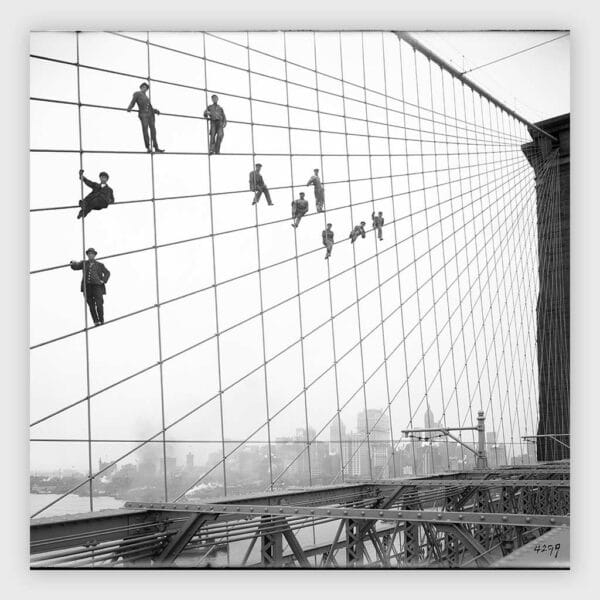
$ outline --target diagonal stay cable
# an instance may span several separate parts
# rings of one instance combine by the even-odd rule
[[[156,367],[158,363],[154,363],[136,372],[91,394],[90,397],[94,397],[103,393],[123,383]],[[171,360],[207,342],[216,336],[212,335],[165,358],[163,362]],[[81,403],[84,400],[78,400],[52,413],[33,422],[30,426],[34,426]],[[226,331],[232,330],[236,327],[253,319],[259,315],[254,315],[232,326],[228,330],[220,331],[221,335]],[[326,282],[321,282],[304,291],[307,292],[314,288],[324,284]],[[281,305],[297,296],[294,295],[289,299],[280,302],[277,306]],[[401,271],[410,268],[412,265],[412,262],[403,267]],[[443,244],[450,236],[446,238],[442,239],[436,246]],[[352,307],[354,302],[340,312],[338,315]],[[382,283],[384,284],[392,278],[397,276],[397,272]],[[362,297],[366,297],[369,294],[377,290],[375,287]],[[312,331],[318,329],[328,322],[327,320]],[[418,260],[427,254],[425,253],[414,260]],[[406,299],[408,301],[414,294],[414,293]],[[372,260],[373,256],[364,261]],[[272,307],[265,310],[270,310],[276,307]],[[464,227],[470,222],[465,222]],[[269,360],[273,360],[277,355]],[[393,247],[390,246],[387,250]],[[293,343],[290,347],[293,347]]]

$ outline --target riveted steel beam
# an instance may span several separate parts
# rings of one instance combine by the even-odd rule
[[[181,507],[182,512],[190,512],[204,513],[208,515],[238,515],[242,517],[259,517],[267,515],[276,516],[298,516],[342,518],[349,518],[357,520],[378,520],[428,522],[489,524],[506,525],[517,525],[533,527],[555,527],[561,525],[569,525],[570,517],[562,515],[520,514],[506,514],[483,512],[470,512],[380,509],[357,508],[347,507],[313,507],[286,505],[277,507],[277,506],[205,504],[187,504]],[[176,504],[161,504],[166,510],[177,512],[180,505]],[[144,510],[156,509],[155,503],[136,503],[142,505]]]

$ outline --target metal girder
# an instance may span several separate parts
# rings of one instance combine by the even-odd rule
[[[283,519],[275,519],[268,517],[261,517],[261,529],[260,533],[261,539],[261,563],[263,567],[268,567],[281,566],[283,554],[283,540],[281,531],[273,532],[269,529],[267,533],[262,527],[270,528],[274,525],[283,521]]]
[[[214,516],[208,517],[202,514],[196,514],[189,519],[181,528],[178,534],[174,536],[157,559],[157,563],[164,565],[172,564],[177,557],[200,528],[210,520],[214,520]]]
[[[376,498],[381,491],[377,482],[361,482],[349,484],[341,484],[333,486],[314,486],[306,489],[250,494],[242,496],[217,498],[212,503],[219,504],[228,504],[267,505],[276,506],[288,504],[305,505],[339,503],[340,497],[351,496],[356,499]],[[125,508],[137,508],[140,503],[136,502],[125,502]],[[157,502],[151,504],[159,509],[172,504]],[[182,505],[193,504],[193,502],[177,502]]]
[[[480,542],[466,531],[462,526],[454,524],[449,525],[443,524],[438,524],[436,528],[459,538],[464,546],[468,548],[472,553],[478,566],[490,566],[490,560],[488,554],[488,549],[483,546]]]
[[[361,533],[361,522],[353,519],[345,519],[346,543],[346,565],[350,567],[362,566],[365,551],[364,544]]]
[[[306,555],[303,549],[296,536],[289,526],[286,520],[286,526],[283,531],[283,535],[288,543],[289,546],[295,558],[300,566],[306,568],[311,566]]]
[[[335,553],[340,550],[345,549],[346,545],[346,538],[338,539],[336,543],[330,544],[311,545],[303,548],[305,556],[309,558],[320,555],[322,558],[320,566],[322,567],[339,566],[335,557]],[[374,535],[378,537],[391,534],[396,530],[396,527],[386,527],[375,531]],[[285,562],[295,559],[293,553],[285,553],[281,559]],[[251,569],[260,566],[260,562],[248,565]],[[341,519],[341,532],[345,527],[345,522]],[[325,555],[329,559],[323,559]]]
[[[569,480],[547,480],[549,479],[533,480],[499,479],[460,479],[456,480],[448,479],[433,479],[429,480],[410,480],[409,484],[405,479],[403,483],[399,482],[395,484],[390,480],[383,481],[380,485],[381,490],[385,491],[388,487],[407,486],[420,488],[425,487],[431,487],[435,488],[453,486],[474,486],[497,487],[549,487],[568,488],[570,484]]]
[[[170,511],[195,512],[207,515],[233,515],[257,517],[268,515],[277,516],[316,516],[336,518],[350,518],[360,520],[381,520],[427,522],[492,524],[503,525],[520,525],[530,527],[552,527],[570,524],[570,517],[561,515],[521,514],[507,514],[480,512],[470,512],[411,510],[354,508],[350,507],[313,507],[288,505],[282,506],[274,506],[206,504],[183,505],[171,504],[165,504],[165,508]]]
[[[155,529],[166,524],[164,520],[160,522],[148,516],[146,512],[118,509],[103,511],[99,513],[87,513],[79,515],[35,519],[31,521],[30,530],[30,553],[34,554],[81,546],[92,543],[99,543],[124,538],[133,533],[139,534],[144,528]]]

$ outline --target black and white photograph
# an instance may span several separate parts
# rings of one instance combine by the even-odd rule
[[[308,570],[486,570],[570,568],[570,31],[563,29],[400,30],[382,24],[378,29],[246,30],[74,29],[30,31],[29,43],[29,567],[33,570],[303,569]]]

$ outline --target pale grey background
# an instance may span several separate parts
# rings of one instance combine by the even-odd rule
[[[2,547],[3,589],[12,598],[43,597],[80,598],[83,590],[87,598],[122,597],[147,599],[202,592],[204,596],[245,598],[263,596],[266,583],[272,596],[302,597],[307,594],[358,597],[374,593],[396,593],[463,598],[466,594],[490,598],[511,596],[515,598],[589,596],[597,562],[598,522],[595,518],[598,490],[592,437],[598,424],[597,379],[598,355],[596,342],[598,329],[597,302],[600,289],[595,263],[598,250],[597,224],[600,217],[593,186],[598,160],[595,138],[599,125],[595,112],[600,94],[596,62],[598,15],[591,2],[530,2],[507,0],[494,6],[471,1],[423,2],[406,7],[396,2],[345,2],[306,1],[284,13],[273,10],[278,2],[218,2],[217,10],[204,14],[198,2],[129,2],[107,0],[88,9],[79,2],[66,0],[49,3],[23,1],[4,10],[1,42],[5,78],[2,99],[3,132],[2,157],[4,175],[2,231],[0,237],[4,293],[1,298],[3,395],[6,417],[3,422],[2,453],[4,469],[2,502],[6,533]],[[193,573],[131,573],[107,576],[103,573],[29,573],[27,569],[27,362],[27,265],[28,261],[27,204],[27,86],[27,49],[29,29],[91,28],[128,28],[181,29],[193,24],[194,28],[381,28],[416,29],[529,28],[571,28],[574,87],[572,109],[573,162],[572,167],[572,407],[574,436],[573,445],[573,571],[569,573],[484,572],[427,574],[418,572],[304,573]]]

